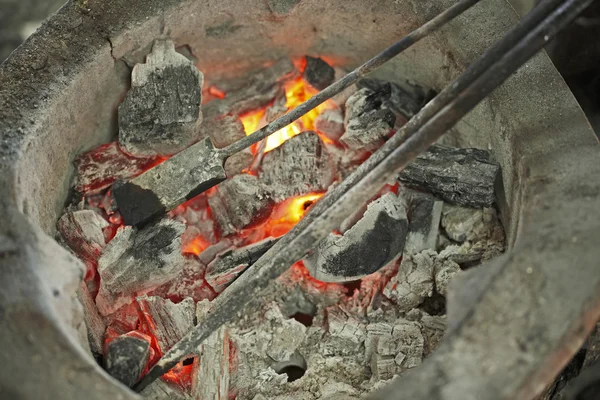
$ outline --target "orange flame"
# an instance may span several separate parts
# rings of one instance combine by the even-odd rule
[[[313,109],[293,123],[270,135],[266,140],[265,153],[281,145],[282,143],[304,131],[314,129],[314,120],[325,110],[335,107],[331,101],[327,101]],[[286,105],[288,111],[298,106],[318,93],[301,79],[288,82],[285,87]],[[245,131],[246,135],[250,135],[265,124],[263,118],[265,113],[265,109],[247,114],[241,118]],[[325,141],[330,143],[329,139],[321,137]]]
[[[281,236],[290,230],[301,220],[308,209],[312,204],[323,196],[323,193],[311,193],[306,195],[290,198],[278,205],[265,225],[265,229],[270,236],[277,237]]]

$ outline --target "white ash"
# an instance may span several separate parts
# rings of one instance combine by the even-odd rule
[[[425,299],[433,295],[434,281],[433,273],[434,269],[434,261],[437,254],[434,250],[427,250],[413,255],[405,255],[402,260],[398,272],[387,285],[384,289],[384,295],[396,303],[402,311],[407,312],[419,306]]]
[[[140,394],[144,399],[153,400],[194,400],[192,396],[188,394],[179,388],[170,384],[166,382],[161,379],[158,379],[144,389]]]
[[[185,229],[185,224],[166,218],[156,223],[140,229],[129,227],[122,228],[104,250],[98,262],[98,272],[101,278],[100,288],[96,301],[99,310],[102,315],[106,315],[115,311],[122,306],[131,302],[134,295],[146,292],[176,277],[183,268],[186,261],[181,252],[181,235]]]

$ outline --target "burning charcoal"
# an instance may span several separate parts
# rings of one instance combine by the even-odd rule
[[[341,136],[340,141],[352,150],[373,151],[382,145],[384,141],[390,134],[396,122],[396,117],[393,112],[386,108],[382,108],[381,93],[372,91],[368,89],[364,88],[351,95],[346,103],[345,126],[345,133]]]
[[[407,186],[431,193],[452,204],[473,207],[488,207],[495,203],[494,185],[499,175],[500,169],[499,165],[492,160],[491,154],[487,151],[476,149],[465,149],[455,148],[439,145],[432,145],[427,152],[420,154],[415,161],[407,166],[399,175],[399,181]]]
[[[81,193],[92,194],[107,188],[117,180],[122,179],[128,179],[137,176],[157,163],[156,158],[135,158],[126,154],[121,150],[116,142],[112,142],[97,147],[87,152],[80,155],[75,159],[76,174],[76,179],[75,190]]]
[[[272,238],[268,238],[261,241],[244,247],[228,250],[218,255],[216,259],[207,266],[205,278],[208,283],[217,293],[221,292],[247,268],[251,265],[276,243],[277,239]]]
[[[344,119],[343,115],[341,111],[337,109],[330,109],[322,112],[315,120],[315,129],[320,133],[321,133],[331,140],[335,141],[339,140],[344,133]]]
[[[148,292],[148,296],[158,296],[164,298],[168,298],[174,301],[184,300],[187,296],[195,301],[200,301],[204,299],[212,300],[215,296],[215,292],[208,284],[204,278],[205,270],[205,265],[194,256],[186,255],[186,261],[183,269],[176,277],[152,291]]]
[[[137,298],[137,302],[142,312],[148,328],[157,341],[159,348],[163,353],[167,351],[189,332],[194,326],[195,303],[191,298],[186,298],[182,302],[175,304],[170,300],[155,296],[142,296]]]
[[[270,67],[251,74],[243,78],[222,85],[227,95],[222,99],[213,100],[204,106],[203,110],[205,118],[230,114],[240,115],[244,113],[256,110],[266,106],[282,93],[282,83],[295,77],[299,74],[292,62],[288,59],[283,59]]]
[[[369,204],[363,217],[341,236],[333,233],[320,242],[312,254],[307,257],[305,264],[313,277],[321,281],[336,282],[355,280],[375,272],[390,262],[403,251],[408,230],[408,223],[403,201],[393,193],[389,192]]]
[[[266,108],[264,118],[266,123],[269,123],[282,116],[286,113],[288,109],[287,104],[287,95],[283,92],[274,100],[273,104]]]
[[[455,275],[461,271],[460,266],[455,262],[449,259],[438,258],[434,266],[434,276],[436,291],[443,296],[446,296],[447,292],[448,285],[451,280]]]
[[[345,356],[350,355],[363,345],[366,335],[366,329],[365,324],[343,310],[338,306],[331,306],[326,309],[327,315],[329,339],[323,341],[319,344],[322,354],[328,356],[332,355],[341,356]]]
[[[406,199],[408,206],[409,231],[404,251],[408,254],[415,254],[427,249],[436,249],[443,204],[443,202],[428,194],[410,190],[404,189],[400,195]]]
[[[138,157],[158,156],[167,156],[180,152],[199,139],[198,128],[202,121],[201,104],[203,76],[193,63],[184,56],[175,51],[173,42],[169,40],[158,40],[154,42],[152,51],[147,57],[146,63],[135,65],[132,72],[132,86],[118,110],[119,122],[119,144],[128,153]]]
[[[407,312],[420,305],[426,297],[431,297],[433,293],[434,279],[433,275],[434,271],[434,261],[437,254],[432,250],[426,250],[422,252],[414,255],[404,255],[397,275],[393,277],[383,290],[383,294],[398,305],[401,311]]]
[[[262,163],[260,177],[267,187],[267,191],[274,200],[279,202],[288,198],[326,190],[333,181],[334,177],[334,169],[329,155],[319,137],[313,132],[308,131],[297,135],[286,141],[280,146],[265,154]]]
[[[150,352],[150,343],[144,340],[135,337],[125,336],[121,336],[110,341],[107,347],[104,362],[104,366],[107,372],[114,378],[118,380],[127,386],[132,387],[139,379],[148,360]]]
[[[104,336],[106,329],[106,324],[100,315],[98,309],[94,300],[88,289],[86,282],[81,282],[80,287],[77,293],[78,298],[83,307],[85,324],[87,328],[88,339],[91,351],[96,354],[103,354],[103,349]]]
[[[106,244],[103,229],[110,224],[99,214],[92,210],[78,210],[76,211],[69,211],[62,216],[57,223],[57,228],[66,244],[80,257],[86,261],[96,262]]]
[[[231,115],[227,115],[222,117],[216,117],[205,120],[201,128],[202,136],[209,136],[213,144],[216,148],[223,148],[237,141],[246,137],[243,125],[239,118]],[[228,176],[232,176],[238,174],[244,169],[248,168],[252,162],[253,156],[250,149],[245,149],[229,157],[225,162],[224,168]]]
[[[184,267],[185,260],[181,252],[181,242],[180,235],[185,231],[185,224],[165,218],[142,229],[127,227],[121,229],[110,243],[105,248],[99,260],[98,267],[98,272],[101,278],[100,290],[96,300],[100,313],[106,315],[115,311],[121,306],[132,301],[134,295],[145,292],[162,284],[177,276]]]
[[[211,211],[221,235],[226,236],[236,232],[240,230],[262,222],[266,220],[270,214],[274,204],[272,200],[267,196],[265,188],[259,179],[255,176],[247,174],[241,174],[233,177],[220,184],[217,188],[216,192],[210,196],[208,200]]]
[[[335,75],[335,71],[329,64],[320,58],[314,58],[310,56],[306,56],[306,67],[303,74],[304,80],[310,84],[314,88],[320,91],[324,89],[334,82]]]
[[[358,89],[367,88],[373,92],[386,93],[386,96],[381,99],[383,103],[383,107],[392,110],[397,117],[400,114],[407,118],[412,118],[434,95],[433,91],[427,90],[421,86],[405,82],[401,84],[368,78],[366,79],[361,79],[357,84]]]
[[[229,397],[230,373],[230,357],[231,359],[229,340],[229,334],[227,326],[222,326],[208,337],[200,347],[199,351],[200,355],[194,362],[192,381],[192,393],[194,399],[211,400],[227,400]],[[196,314],[196,318],[200,322],[206,318],[206,314],[209,307],[209,301],[205,301],[197,303]]]
[[[141,394],[144,399],[151,400],[193,400],[193,397],[192,397],[177,387],[168,383],[161,379],[157,379],[143,390],[142,390]]]

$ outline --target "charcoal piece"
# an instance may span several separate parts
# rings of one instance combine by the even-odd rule
[[[388,283],[383,290],[383,294],[397,305],[400,311],[407,312],[419,306],[425,299],[433,295],[434,281],[434,264],[437,253],[432,250],[426,250],[417,254],[403,256],[398,272]]]
[[[169,40],[158,40],[154,42],[152,51],[147,57],[146,63],[135,65],[132,72],[132,85],[118,109],[119,125],[119,144],[126,152],[137,157],[160,156],[168,156],[180,152],[199,139],[198,128],[202,121],[202,114],[200,110],[202,93],[203,75],[190,60],[175,51],[173,42]]]
[[[216,151],[209,138],[196,143],[162,163],[129,181],[115,183],[112,191],[124,221],[126,225],[141,226],[152,220],[161,216],[167,211],[205,191],[227,178],[223,165],[224,155]]]
[[[399,175],[399,181],[406,186],[431,193],[452,204],[470,207],[489,207],[496,202],[494,187],[500,171],[500,167],[492,158],[490,152],[484,150],[455,148],[439,145],[432,145],[427,151],[418,156],[416,160],[407,166]]]
[[[69,211],[62,216],[57,223],[57,229],[64,241],[71,249],[76,254],[85,261],[96,262],[106,244],[103,230],[110,224],[99,214],[93,210],[78,210],[76,211]]]
[[[259,242],[243,247],[228,250],[218,255],[215,260],[208,264],[206,269],[205,278],[209,285],[219,294],[247,268],[251,265],[276,243],[277,239],[273,238],[268,238]]]
[[[466,241],[475,242],[491,237],[496,226],[497,222],[494,210],[489,208],[481,208],[475,209],[445,204],[443,208],[441,223],[447,236],[455,242],[462,243]]]
[[[176,277],[184,267],[185,259],[181,252],[181,235],[185,229],[185,224],[166,218],[140,229],[129,227],[122,228],[104,250],[98,262],[98,272],[101,278],[100,288],[96,301],[101,314],[106,315],[115,311],[122,306],[131,302],[134,295],[146,292]]]
[[[209,196],[208,202],[219,231],[222,236],[226,236],[236,232],[244,228],[247,228],[265,221],[269,216],[272,210],[274,203],[268,195],[265,188],[259,179],[255,176],[247,174],[241,174],[233,177],[220,184],[215,192]]]
[[[192,394],[194,399],[213,400],[225,400],[229,398],[230,373],[230,359],[232,355],[230,353],[229,334],[229,330],[227,326],[222,326],[211,334],[203,343],[200,347],[199,352],[200,355],[194,362],[192,378]],[[198,302],[196,309],[196,318],[200,324],[205,318],[209,305],[208,301]]]
[[[397,83],[368,78],[364,78],[357,82],[357,87],[360,89],[366,88],[377,93],[385,93],[385,96],[380,96],[384,107],[393,111],[395,115],[402,115],[407,118],[412,118],[428,101],[434,97],[435,93],[431,90],[426,89],[419,85],[413,84],[409,82]]]
[[[335,141],[339,140],[344,133],[344,119],[343,115],[341,111],[337,109],[330,109],[324,111],[316,118],[314,123],[316,131],[324,135],[331,140]]]
[[[120,336],[110,341],[107,348],[104,360],[104,366],[109,375],[118,380],[130,388],[137,382],[141,375],[148,360],[150,352],[150,343],[144,340],[135,337],[125,336]]]
[[[417,323],[400,319],[395,323],[392,334],[395,344],[397,342],[395,362],[399,368],[399,372],[418,366],[422,362],[424,349],[424,339],[420,328]]]
[[[424,313],[420,320],[421,330],[424,340],[423,356],[426,357],[430,355],[438,346],[442,339],[446,330],[446,315],[440,316],[434,316]]]
[[[310,56],[306,56],[306,66],[303,75],[304,80],[310,84],[314,88],[320,91],[324,89],[334,82],[335,72],[333,68],[326,62],[320,58],[315,58]]]
[[[205,120],[201,128],[202,136],[209,136],[215,148],[223,148],[246,137],[243,124],[238,117],[230,115],[209,118]],[[247,148],[227,158],[224,165],[225,173],[230,177],[239,173],[251,165],[253,157],[251,150]]]
[[[260,179],[265,183],[267,192],[275,201],[282,201],[291,197],[303,195],[313,192],[325,191],[334,180],[334,170],[331,158],[320,139],[313,131],[307,131],[291,138],[278,147],[265,154],[261,166]]]
[[[240,115],[244,113],[257,110],[266,106],[283,93],[283,83],[298,76],[299,72],[289,59],[283,59],[276,63],[272,66],[250,74],[245,77],[218,85],[227,93],[224,98],[214,100],[206,104],[203,108],[204,117],[207,118],[229,114]]]
[[[374,92],[366,88],[359,90],[349,97],[346,103],[345,126],[345,133],[340,137],[340,141],[349,148],[356,151],[360,150],[369,151],[373,151],[382,145],[384,141],[390,134],[396,122],[396,116],[392,111],[384,107],[381,98],[387,96],[379,92]]]
[[[193,400],[195,399],[176,385],[171,384],[167,382],[162,379],[157,379],[148,386],[142,390],[141,395],[144,399],[151,400]]]
[[[142,313],[142,317],[151,333],[156,339],[160,350],[164,353],[169,350],[194,327],[195,304],[191,298],[187,298],[180,302],[175,304],[171,300],[162,298],[157,296],[139,296],[136,300]]]
[[[86,282],[81,282],[79,290],[77,292],[77,296],[83,308],[84,313],[83,315],[85,324],[87,328],[87,332],[90,349],[94,353],[100,356],[103,352],[104,335],[107,327],[105,321],[100,315],[94,299],[89,291]]]
[[[287,105],[287,96],[283,91],[274,101],[270,106],[266,108],[264,118],[266,123],[269,123],[282,116],[286,113],[288,109]]]
[[[405,247],[404,252],[408,254],[415,254],[427,249],[435,250],[437,243],[442,210],[444,202],[428,194],[407,189],[403,189],[400,194],[406,201],[408,205],[409,232]]]
[[[137,176],[159,162],[154,158],[136,158],[127,154],[120,149],[117,142],[112,142],[97,147],[76,157],[75,161],[76,177],[75,190],[81,193],[90,194],[96,193],[107,188],[119,179],[128,179]]]
[[[353,354],[363,345],[366,335],[366,327],[364,323],[336,305],[326,308],[327,318],[327,327],[330,340],[322,341],[319,345],[321,353],[326,356],[348,356]]]
[[[332,233],[319,243],[314,251],[305,260],[305,264],[313,277],[319,280],[329,282],[341,282],[359,279],[375,272],[386,265],[396,257],[402,253],[408,231],[408,222],[403,201],[390,191],[369,204],[363,217],[342,235]]]

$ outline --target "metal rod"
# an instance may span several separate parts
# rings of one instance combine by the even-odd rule
[[[345,191],[340,190],[346,181],[330,194],[343,192],[339,198],[329,206],[322,199],[293,230],[270,250],[213,302],[208,318],[169,351],[137,386],[137,391],[142,389],[194,350],[209,335],[234,316],[272,280],[289,268],[296,260],[301,259],[314,244],[336,227],[357,204],[362,204],[388,180],[396,174],[505,80],[523,63],[541,49],[546,42],[589,4],[593,0],[569,0],[536,27],[528,26],[533,21],[538,22],[542,11],[551,10],[555,0],[546,0],[532,16],[516,27],[500,42],[486,53],[482,58],[495,57],[498,63],[480,59],[469,69],[409,122],[410,126],[423,125],[415,135],[406,135],[406,129],[395,136],[380,150],[393,150],[370,171],[365,172],[365,162],[352,176],[355,183]],[[426,116],[443,102],[439,99],[466,85],[465,76],[470,76],[470,86],[447,104],[442,111],[425,123]],[[505,49],[507,38],[520,40],[515,32],[522,32],[525,25],[532,33],[512,48],[504,57],[498,50]],[[476,79],[471,75],[481,67],[490,64],[494,64]],[[402,144],[396,148],[391,147],[393,138]],[[379,153],[373,160],[382,158],[379,150],[368,161]],[[362,179],[355,178],[362,175]]]
[[[364,76],[370,73],[420,40],[438,29],[480,1],[481,0],[461,0],[437,16],[395,43],[348,74],[284,115],[278,118],[269,124],[244,138],[220,150],[222,154],[226,157],[239,152],[264,139],[295,121],[322,103],[338,94]]]

